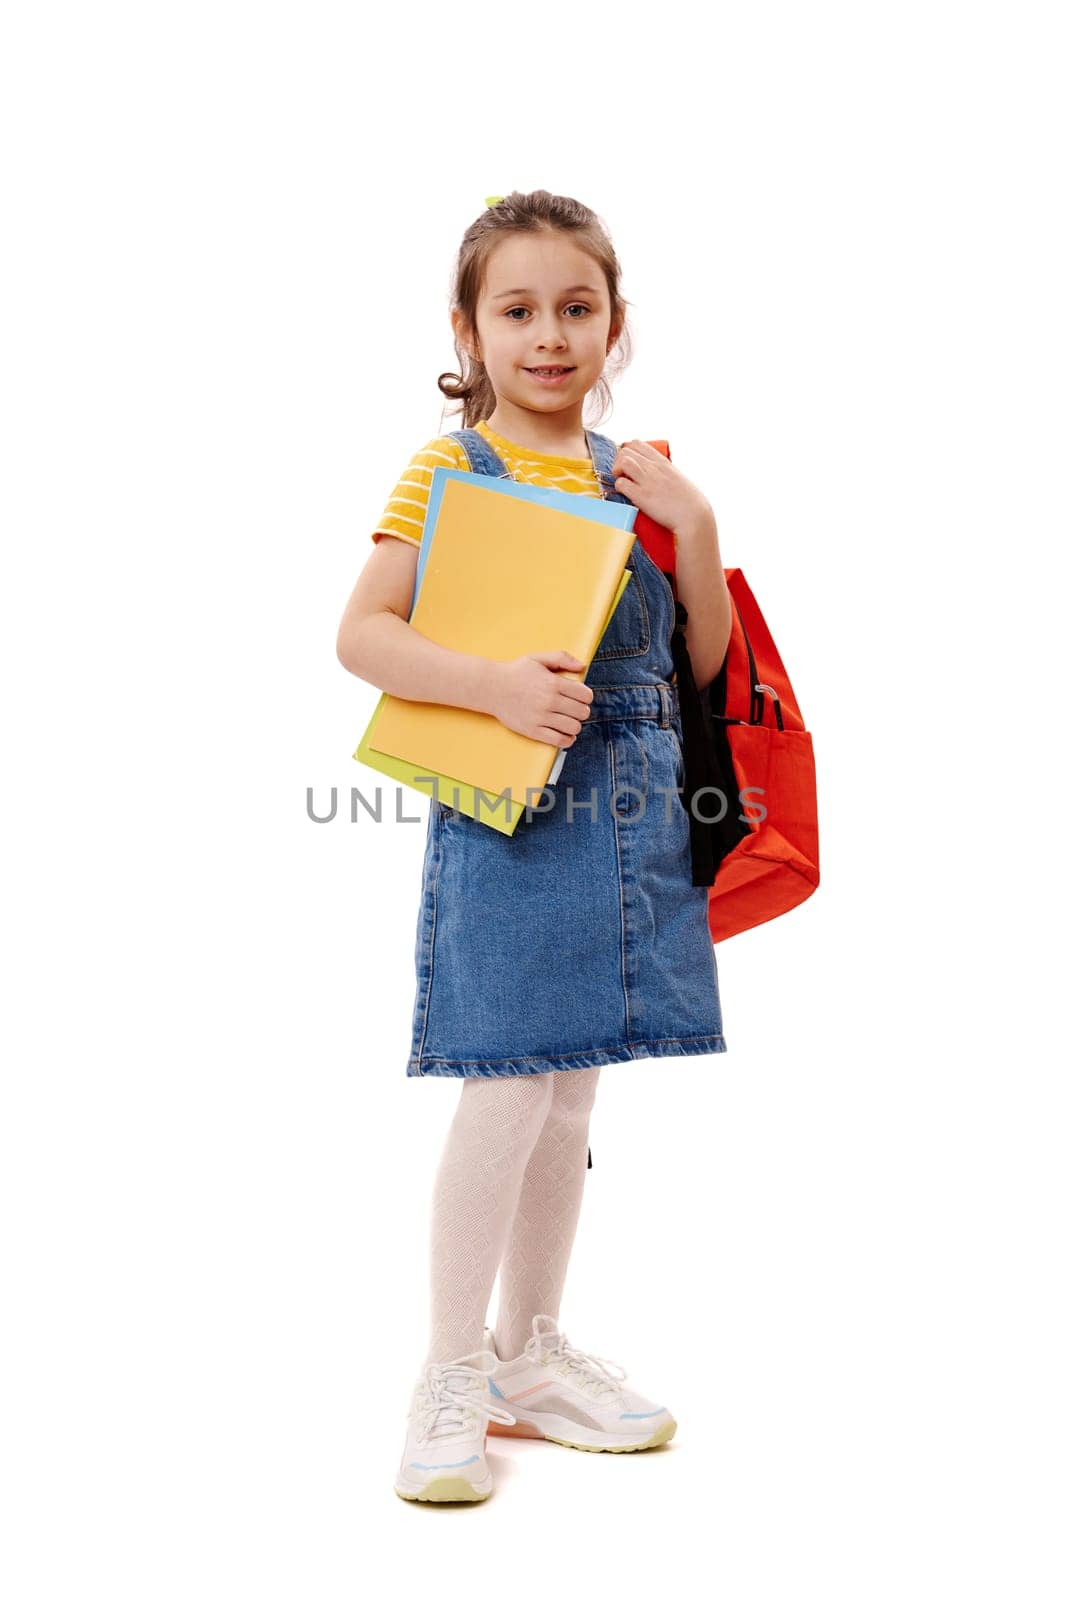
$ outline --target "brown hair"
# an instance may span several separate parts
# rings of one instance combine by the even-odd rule
[[[631,342],[625,318],[629,303],[618,288],[621,271],[609,234],[597,215],[578,200],[539,189],[528,194],[513,192],[487,209],[467,228],[461,243],[452,280],[450,310],[460,310],[470,330],[476,330],[476,310],[482,290],[488,258],[501,239],[515,233],[556,231],[572,236],[575,243],[600,265],[607,281],[612,328],[620,318],[622,325],[607,362],[612,378],[622,372],[631,359]],[[468,355],[457,338],[455,345],[460,373],[442,373],[437,380],[438,387],[448,399],[460,402],[463,428],[488,417],[495,407],[495,394],[482,361]],[[599,409],[594,419],[585,423],[592,428],[602,420],[613,396],[604,372],[593,391]]]

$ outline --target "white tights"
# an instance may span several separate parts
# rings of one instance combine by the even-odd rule
[[[501,1271],[495,1339],[501,1361],[518,1355],[530,1333],[532,1317],[541,1311],[557,1318],[582,1200],[588,1156],[589,1123],[601,1067],[500,1078],[465,1078],[433,1188],[430,1252],[430,1342],[426,1361],[448,1361],[481,1348],[488,1305],[497,1271]]]

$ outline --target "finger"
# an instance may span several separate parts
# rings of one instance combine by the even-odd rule
[[[631,452],[631,458],[636,464],[649,463],[656,461],[663,461],[667,458],[646,441],[630,441],[624,448]]]
[[[544,725],[568,736],[575,737],[581,730],[582,725],[580,721],[572,718],[562,713],[547,713],[542,721]]]

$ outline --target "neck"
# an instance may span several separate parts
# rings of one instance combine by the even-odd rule
[[[586,440],[582,416],[583,402],[555,413],[535,412],[500,399],[492,414],[485,419],[488,427],[513,443],[530,450],[576,458],[590,459],[591,453]]]

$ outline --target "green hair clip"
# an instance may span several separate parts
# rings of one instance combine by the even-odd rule
[[[486,206],[490,208],[500,204],[506,197],[502,195],[495,195],[486,197]]]

